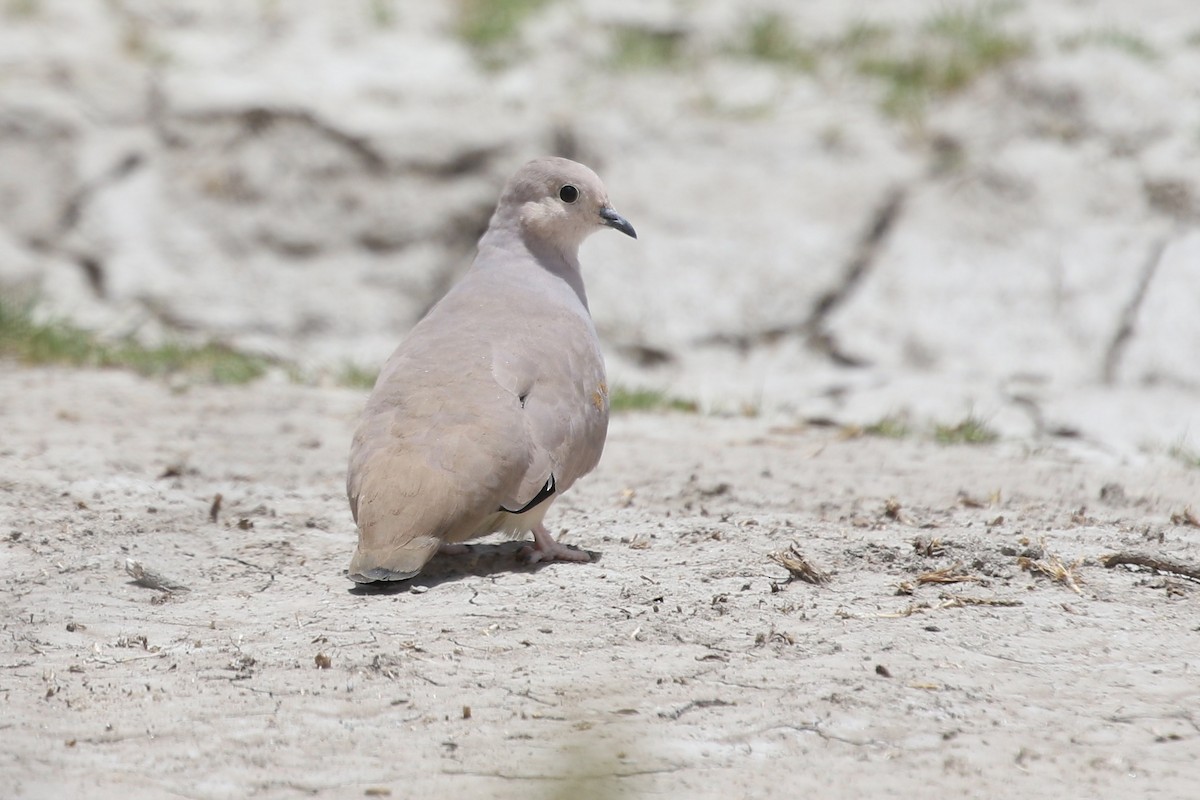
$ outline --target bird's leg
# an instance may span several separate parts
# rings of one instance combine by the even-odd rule
[[[587,562],[591,560],[591,556],[585,551],[565,545],[555,540],[551,533],[540,522],[532,528],[534,542],[532,546],[528,545],[522,550],[522,554],[530,564],[545,561],[558,560],[580,562]]]
[[[443,542],[438,547],[438,555],[458,556],[470,554],[470,548],[467,544],[457,543],[454,544]]]

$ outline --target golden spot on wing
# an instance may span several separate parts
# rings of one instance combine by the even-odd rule
[[[608,387],[606,381],[600,381],[596,390],[592,395],[592,403],[597,410],[603,412],[607,404],[608,392]]]

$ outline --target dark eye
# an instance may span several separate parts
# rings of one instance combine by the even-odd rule
[[[578,189],[574,186],[569,184],[560,188],[559,195],[560,199],[564,202],[569,204],[573,203],[578,199],[579,193]]]

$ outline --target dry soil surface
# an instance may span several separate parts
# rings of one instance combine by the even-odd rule
[[[364,593],[344,577],[354,535],[342,488],[344,459],[362,393],[262,383],[248,388],[177,388],[119,373],[20,369],[4,364],[0,379],[0,709],[0,797],[396,797],[1189,797],[1200,783],[1200,590],[1184,577],[1099,563],[1110,552],[1135,551],[1200,565],[1200,532],[1184,508],[1200,508],[1200,471],[1166,459],[1124,463],[1057,445],[941,446],[923,439],[886,440],[765,420],[636,415],[616,417],[601,468],[556,504],[550,521],[599,558],[593,564],[522,565],[511,542],[484,543],[470,556],[436,559],[424,577],[386,593]],[[823,586],[796,580],[770,556],[792,546],[830,577]],[[167,592],[138,586],[125,571],[129,559],[188,588]]]

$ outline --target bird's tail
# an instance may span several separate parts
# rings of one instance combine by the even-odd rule
[[[409,579],[417,575],[428,560],[437,552],[438,540],[433,537],[419,537],[403,546],[383,549],[375,548],[364,549],[361,540],[352,558],[349,569],[349,578],[356,583],[368,583],[380,581],[396,581]]]

